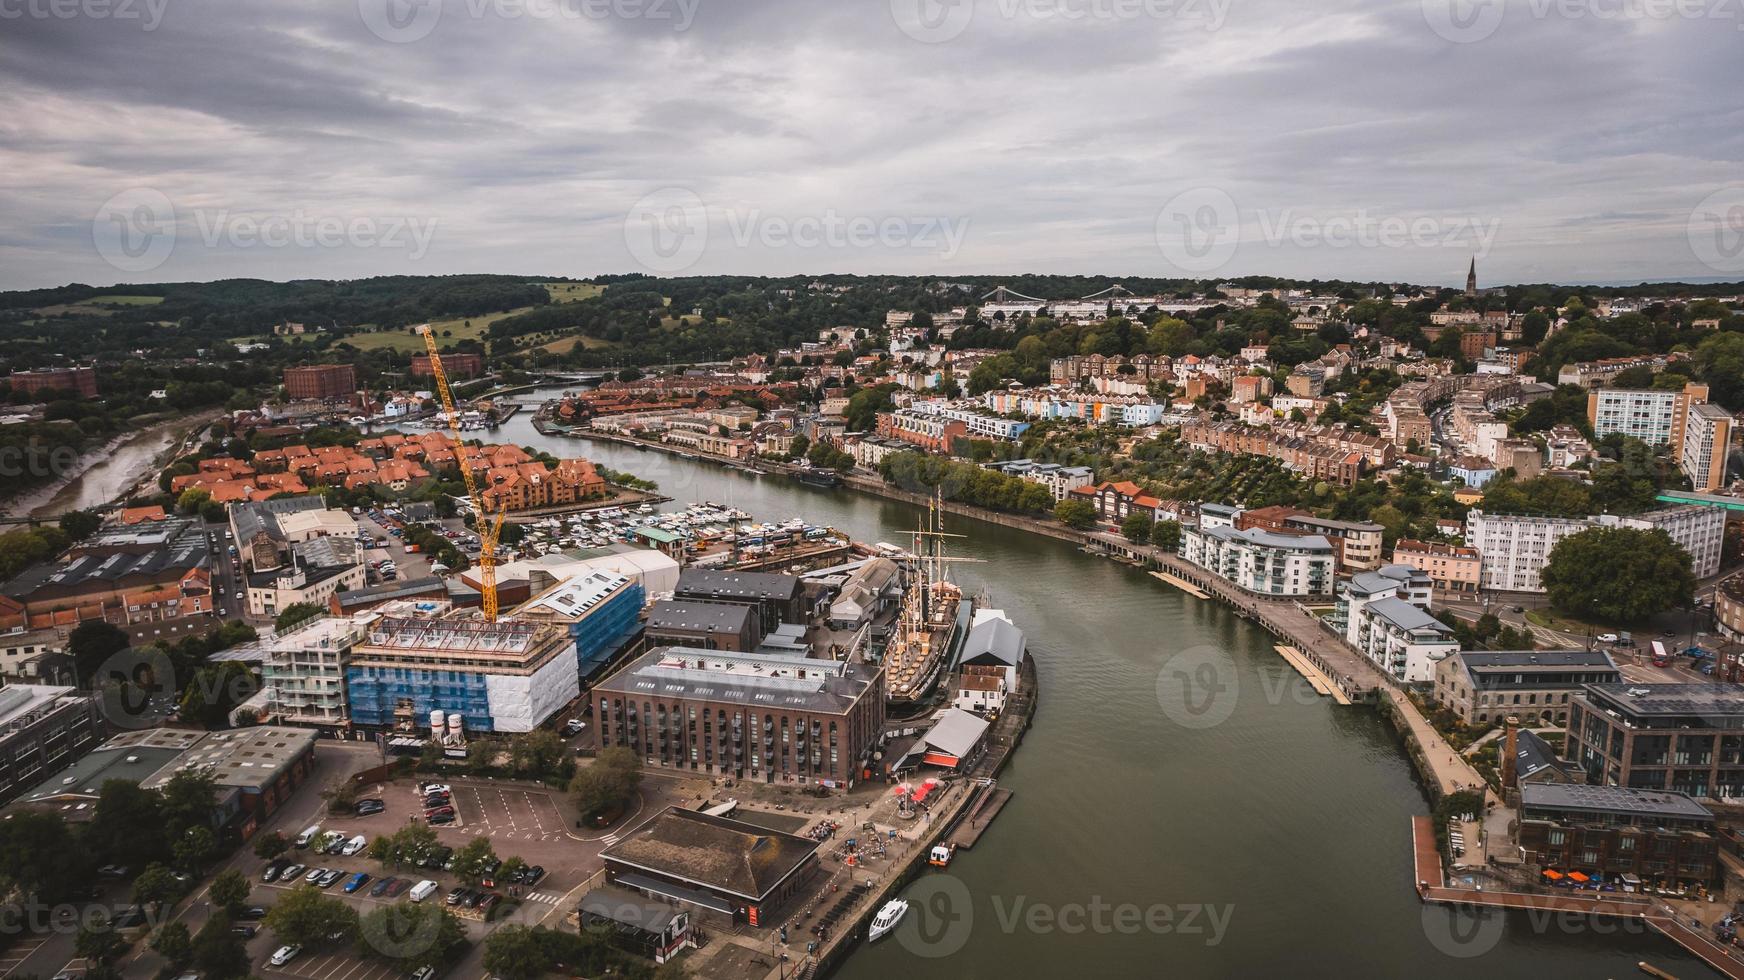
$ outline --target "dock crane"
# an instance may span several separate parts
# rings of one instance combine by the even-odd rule
[[[498,615],[498,598],[495,569],[496,559],[495,552],[507,509],[499,509],[490,520],[482,495],[466,459],[459,414],[439,353],[434,333],[429,323],[417,327],[416,332],[423,336],[429,358],[431,371],[448,420],[455,447],[456,460],[476,515],[475,526],[480,542],[479,566],[481,585],[481,603],[484,620],[495,623]]]

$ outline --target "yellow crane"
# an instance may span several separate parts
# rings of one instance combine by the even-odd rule
[[[499,509],[487,527],[488,514],[481,494],[465,456],[465,446],[459,421],[459,416],[431,326],[425,323],[417,327],[417,331],[424,339],[437,389],[448,419],[455,446],[456,460],[475,511],[475,523],[480,543],[479,562],[482,612],[486,621],[495,623],[498,613],[498,600],[495,571],[495,550],[507,510]]]

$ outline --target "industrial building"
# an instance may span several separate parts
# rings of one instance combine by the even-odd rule
[[[6,802],[42,779],[45,774],[59,771],[96,747],[106,728],[96,700],[69,687],[12,684],[0,689],[0,803]]]
[[[773,914],[794,897],[817,870],[820,842],[748,823],[671,806],[634,829],[601,853],[609,882],[657,899],[675,902],[755,926],[773,923]]]
[[[575,660],[579,679],[585,681],[597,673],[634,637],[645,596],[643,586],[626,575],[605,571],[594,571],[571,579],[543,593],[515,611],[513,617],[519,621],[555,623],[566,629],[574,644]]]

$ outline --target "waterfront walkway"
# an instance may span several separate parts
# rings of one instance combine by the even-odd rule
[[[1412,818],[1416,888],[1424,902],[1474,907],[1486,907],[1529,912],[1588,915],[1642,920],[1651,928],[1673,940],[1726,977],[1744,980],[1744,963],[1734,948],[1719,943],[1708,935],[1680,920],[1674,910],[1649,896],[1618,893],[1571,893],[1543,895],[1447,886],[1431,817],[1419,815]]]

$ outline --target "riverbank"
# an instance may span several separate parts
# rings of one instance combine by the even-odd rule
[[[118,434],[101,447],[80,454],[64,475],[0,503],[0,512],[50,521],[67,512],[102,507],[126,496],[186,444],[187,432],[202,430],[222,413],[215,410],[165,419],[142,428]]]

